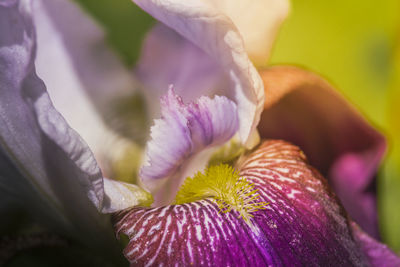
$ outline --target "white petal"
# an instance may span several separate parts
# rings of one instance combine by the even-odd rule
[[[225,14],[231,19],[243,37],[247,53],[253,62],[257,64],[265,64],[268,60],[275,37],[282,23],[289,12],[290,4],[288,0],[220,0],[218,1],[206,0],[212,5]]]
[[[139,186],[127,183],[117,181],[106,178],[104,178],[104,186],[105,196],[104,203],[102,211],[104,213],[111,213],[123,210],[131,207],[138,206],[148,206],[152,203],[152,199],[151,194],[143,190]]]

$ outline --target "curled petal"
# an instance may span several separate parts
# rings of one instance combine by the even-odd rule
[[[301,147],[309,157],[311,164],[317,168],[328,180],[341,200],[344,206],[354,220],[368,233],[375,238],[379,237],[376,208],[376,193],[375,176],[385,151],[386,146],[384,137],[378,132],[341,96],[336,92],[332,86],[315,74],[294,67],[282,66],[265,69],[260,72],[266,88],[266,93],[270,96],[265,103],[265,109],[258,129],[262,138],[277,138],[287,140]]]
[[[0,67],[1,91],[0,119],[1,123],[0,132],[1,145],[4,151],[24,173],[25,177],[35,186],[42,189],[47,197],[53,198],[64,178],[66,183],[76,183],[81,190],[77,190],[76,194],[81,197],[80,192],[84,191],[90,199],[98,208],[102,206],[103,194],[102,176],[94,158],[89,149],[75,131],[70,128],[62,117],[53,107],[42,81],[36,76],[33,62],[34,58],[35,35],[30,15],[30,1],[20,1],[13,6],[7,8],[1,7],[1,28]],[[59,179],[60,185],[51,184],[53,174]],[[70,180],[68,176],[75,178]]]
[[[261,201],[270,202],[264,209],[253,213],[253,227],[249,227],[235,212],[221,213],[215,201],[211,198],[189,203],[155,208],[133,208],[114,215],[116,234],[127,234],[130,240],[124,251],[125,255],[132,265],[158,265],[173,266],[177,264],[201,266],[361,266],[368,265],[369,259],[355,240],[345,211],[318,172],[307,164],[304,154],[296,147],[282,141],[267,141],[239,164],[240,175],[245,178],[257,188]]]
[[[102,175],[92,153],[86,144],[74,130],[68,125],[64,119],[53,106],[42,80],[36,75],[34,63],[36,42],[35,37],[35,30],[31,16],[31,0],[22,0],[8,6],[0,5],[0,153],[1,160],[0,173],[1,200],[12,198],[37,221],[43,224],[74,238],[91,247],[105,251],[118,258],[118,252],[117,245],[112,235],[112,229],[106,217],[99,214],[98,209],[102,209],[104,194]]]
[[[212,58],[216,60],[229,76],[232,83],[228,96],[236,102],[238,107],[239,123],[239,134],[243,143],[247,142],[254,132],[261,112],[264,100],[264,92],[262,82],[256,70],[246,54],[245,46],[242,38],[238,30],[229,17],[207,1],[169,1],[165,0],[159,1],[149,1],[135,0],[134,2],[150,14],[192,42],[204,51]]]
[[[139,129],[147,127],[135,127],[131,121],[140,121],[140,119],[134,120],[130,117],[128,122],[125,121],[126,117],[116,110],[126,108],[128,100],[132,100],[136,92],[136,84],[131,74],[107,45],[104,32],[74,1],[62,0],[34,0],[33,5],[33,18],[37,31],[37,56],[35,62],[38,74],[43,80],[47,86],[49,94],[55,106],[72,127],[86,141],[100,163],[103,171],[108,171],[107,176],[113,176],[107,169],[113,158],[110,152],[123,136],[127,139],[135,139],[140,133]],[[131,114],[133,109],[140,105],[131,105],[135,106],[126,112]],[[140,116],[144,122],[145,116]],[[129,127],[135,131],[125,129]],[[130,125],[124,127],[120,125]]]
[[[155,195],[155,199],[157,204],[170,202],[182,181],[188,168],[193,168],[193,163],[201,168],[203,167],[201,163],[195,162],[200,159],[196,157],[204,149],[219,145],[229,140],[236,133],[238,126],[238,122],[236,106],[233,102],[224,97],[217,96],[212,99],[205,97],[201,97],[196,103],[184,104],[181,98],[176,95],[171,87],[168,92],[161,100],[161,110],[162,118],[155,121],[155,125],[151,129],[151,136],[152,140],[147,144],[147,161],[140,171],[140,177],[147,188]],[[165,185],[165,182],[172,183],[169,187]]]

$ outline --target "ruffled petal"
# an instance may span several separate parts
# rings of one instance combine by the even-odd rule
[[[161,100],[161,110],[162,118],[155,121],[155,125],[151,129],[151,136],[152,140],[147,144],[147,157],[146,162],[141,169],[140,174],[141,179],[144,184],[154,195],[156,205],[170,203],[183,179],[188,176],[186,172],[191,172],[192,167],[198,170],[204,167],[205,162],[198,158],[199,153],[208,148],[219,145],[229,140],[236,132],[238,128],[238,122],[236,106],[233,102],[224,97],[216,96],[212,99],[206,97],[202,97],[195,103],[184,104],[181,98],[176,95],[171,86],[167,93]]]
[[[65,118],[74,130],[76,130],[89,145],[107,176],[113,176],[111,170],[114,158],[119,156],[109,152],[123,149],[114,147],[122,143],[128,143],[134,141],[144,141],[148,128],[145,111],[138,108],[145,106],[136,104],[137,85],[132,75],[106,44],[104,31],[72,1],[62,0],[38,0],[33,2],[33,17],[37,32],[37,56],[35,62],[38,74],[44,81],[48,88],[49,94],[55,106]],[[121,108],[125,112],[118,112]]]
[[[253,212],[252,228],[240,218],[236,212],[222,213],[213,199],[206,199],[190,203],[154,208],[135,208],[118,213],[114,215],[116,234],[125,234],[131,239],[123,253],[133,266],[150,266],[155,265],[174,266],[175,264],[201,266],[367,266],[369,259],[355,239],[345,211],[318,172],[307,164],[304,154],[296,147],[282,141],[266,141],[254,152],[241,161],[239,165],[240,175],[253,184],[259,191],[260,201],[270,202],[266,209]]]
[[[312,165],[316,167],[328,180],[341,200],[344,206],[354,220],[368,233],[375,238],[379,238],[376,208],[376,173],[385,151],[386,146],[384,137],[376,130],[342,97],[324,80],[312,73],[293,67],[282,67],[269,68],[260,72],[268,95],[261,121],[258,128],[262,138],[277,138],[290,141],[301,147],[308,156]]]
[[[169,1],[165,0],[161,1],[149,1],[135,0],[134,2],[150,14],[192,42],[204,51],[221,66],[224,71],[229,75],[231,82],[231,87],[226,90],[228,92],[227,96],[235,101],[238,107],[239,123],[239,131],[240,137],[243,143],[247,142],[254,132],[262,110],[264,99],[264,92],[262,82],[256,70],[246,54],[245,46],[242,38],[237,28],[229,17],[210,3],[206,1]],[[185,90],[191,90],[190,87]]]

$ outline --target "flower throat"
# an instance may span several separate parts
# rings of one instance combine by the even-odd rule
[[[175,200],[175,204],[181,204],[195,201],[206,198],[213,198],[222,213],[227,213],[233,210],[239,214],[238,218],[242,217],[247,224],[252,228],[251,218],[253,217],[252,213],[265,207],[268,203],[258,201],[260,197],[253,185],[244,178],[239,176],[238,172],[233,169],[230,165],[224,164],[219,164],[221,165],[212,166],[206,169],[204,173],[198,172],[191,178],[187,178],[177,193]]]

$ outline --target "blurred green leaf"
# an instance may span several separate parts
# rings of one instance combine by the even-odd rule
[[[154,23],[154,19],[138,7],[130,0],[73,0],[77,2],[95,18],[104,28],[107,34],[108,41],[121,57],[125,64],[132,67],[138,58],[140,51],[142,41],[145,35]]]
[[[380,194],[381,206],[381,216],[383,228],[382,229],[385,240],[398,252],[400,252],[400,214],[398,206],[400,202],[400,118],[400,38],[397,38],[394,61],[394,66],[392,70],[392,79],[387,110],[387,123],[390,149],[389,150],[389,156],[384,171],[384,176],[381,182]],[[400,28],[399,26],[398,37],[400,37]]]
[[[301,65],[319,73],[328,79],[364,112],[373,122],[383,126],[385,115],[385,107],[387,103],[387,91],[389,84],[389,73],[396,34],[398,11],[400,7],[397,0],[376,1],[368,0],[345,1],[347,0],[329,1],[296,0],[292,2],[292,11],[279,36],[272,55],[271,64],[289,63]]]

